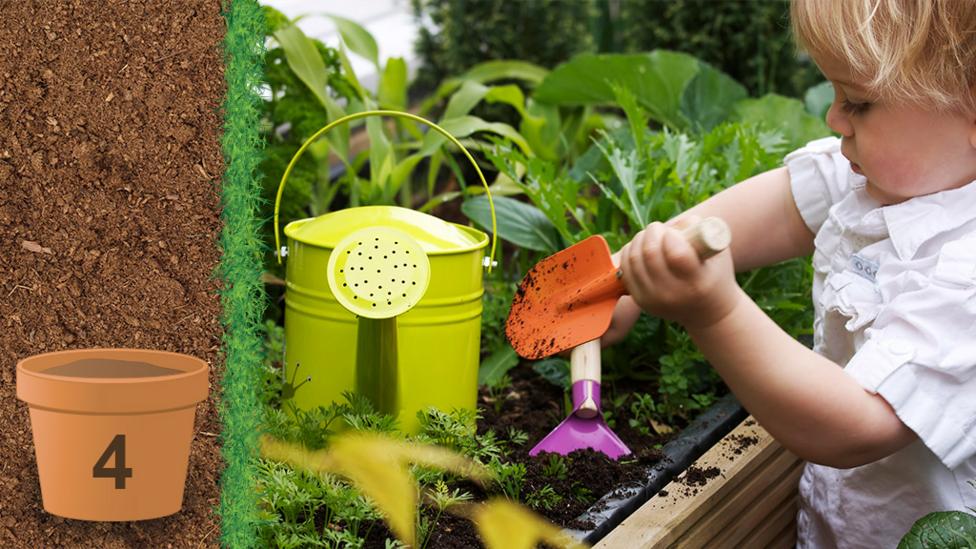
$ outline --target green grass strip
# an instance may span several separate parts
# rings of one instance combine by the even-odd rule
[[[222,257],[219,269],[223,285],[221,293],[225,369],[221,384],[222,451],[225,462],[221,483],[221,541],[224,546],[234,548],[253,547],[256,536],[257,500],[253,470],[257,452],[260,411],[257,395],[258,373],[262,363],[261,321],[266,301],[260,279],[262,268],[261,256],[269,250],[260,240],[258,211],[261,203],[258,167],[261,157],[262,141],[259,134],[260,100],[257,89],[261,82],[264,45],[263,16],[255,0],[224,1],[223,10],[227,28],[224,43],[226,91],[224,106],[224,132],[222,141],[225,169],[222,185]]]

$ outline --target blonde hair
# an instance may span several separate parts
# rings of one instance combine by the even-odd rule
[[[814,57],[833,59],[847,64],[860,85],[869,93],[882,99],[922,106],[941,111],[976,112],[976,0],[793,0],[791,7],[791,20],[798,44]]]

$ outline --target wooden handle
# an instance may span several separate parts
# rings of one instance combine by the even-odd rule
[[[571,380],[573,384],[582,380],[592,380],[600,383],[601,377],[601,347],[599,338],[584,343],[572,349],[570,358],[571,368]],[[595,417],[599,412],[597,405],[591,398],[587,398],[574,413],[583,418]]]
[[[697,252],[702,261],[707,259],[727,248],[731,241],[731,232],[728,226],[720,217],[708,217],[693,225],[682,230],[683,235]]]

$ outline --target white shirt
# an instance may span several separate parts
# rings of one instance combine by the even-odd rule
[[[893,548],[916,520],[929,512],[976,507],[976,183],[883,207],[866,193],[864,177],[855,173],[840,152],[840,140],[832,137],[814,141],[786,156],[794,200],[806,224],[815,234],[813,301],[815,309],[814,350],[838,364],[868,392],[880,394],[919,438],[897,453],[870,464],[845,470],[807,464],[799,484],[798,548]],[[831,406],[831,395],[823,394],[824,406]]]

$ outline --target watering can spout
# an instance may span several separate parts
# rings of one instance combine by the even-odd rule
[[[389,227],[378,226],[361,229],[350,234],[337,245],[329,260],[327,274],[329,286],[337,301],[358,318],[356,370],[356,391],[370,399],[376,409],[382,413],[393,414],[399,409],[398,395],[397,316],[411,310],[426,292],[430,278],[430,262],[421,245],[405,232]]]

